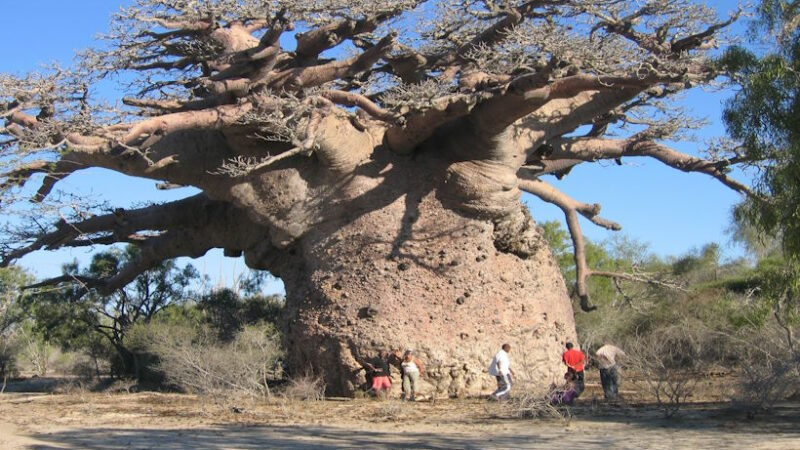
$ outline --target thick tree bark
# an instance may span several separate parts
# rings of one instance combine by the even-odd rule
[[[565,341],[575,338],[573,312],[563,279],[548,247],[535,230],[522,230],[530,256],[513,254],[495,221],[453,208],[447,193],[453,190],[454,176],[438,181],[436,163],[419,164],[409,160],[384,167],[381,161],[375,161],[372,168],[361,171],[366,177],[341,188],[353,197],[337,199],[347,205],[343,213],[310,229],[271,269],[283,278],[287,292],[287,325],[288,363],[292,373],[322,375],[330,395],[352,395],[366,380],[361,364],[382,349],[415,349],[428,368],[427,391],[439,395],[477,394],[492,391],[494,380],[486,373],[490,360],[503,342],[511,343],[513,367],[520,378],[534,381],[536,386],[544,388],[561,376],[560,352]],[[371,178],[369,170],[382,171],[383,177]],[[518,213],[523,207],[516,201]]]

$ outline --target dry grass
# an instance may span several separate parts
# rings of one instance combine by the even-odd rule
[[[291,379],[283,392],[283,397],[290,400],[309,401],[321,401],[325,399],[325,385],[321,378],[307,375]]]

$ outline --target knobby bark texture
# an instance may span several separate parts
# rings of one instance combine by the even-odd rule
[[[380,349],[413,349],[428,363],[428,392],[440,395],[459,395],[484,393],[494,380],[485,375],[490,360],[500,344],[509,341],[519,354],[517,374],[532,380],[556,380],[561,372],[559,353],[566,339],[575,339],[573,313],[564,282],[548,248],[534,229],[517,229],[511,238],[490,219],[482,219],[453,207],[450,183],[456,183],[448,172],[452,165],[440,160],[427,161],[422,171],[418,160],[377,158],[362,168],[363,179],[350,181],[343,188],[351,192],[352,198],[331,200],[349,203],[341,214],[310,229],[293,247],[293,257],[264,267],[281,275],[287,290],[287,324],[288,362],[294,373],[324,373],[329,391],[350,395],[366,382],[361,363],[375,356]],[[534,227],[516,201],[522,227]]]
[[[281,276],[287,288],[286,338],[291,372],[323,375],[330,394],[351,394],[365,381],[361,363],[382,349],[413,348],[428,362],[434,391],[456,395],[483,391],[492,380],[484,373],[493,354],[504,341],[512,344],[516,372],[546,388],[560,374],[559,353],[564,341],[576,339],[570,290],[585,311],[592,309],[586,288],[586,276],[624,276],[587,267],[578,214],[601,227],[617,230],[620,225],[599,216],[600,206],[570,198],[544,179],[562,179],[576,165],[635,157],[652,157],[670,168],[712,176],[730,188],[750,196],[750,189],[728,176],[730,165],[753,163],[735,154],[735,147],[710,149],[707,157],[680,153],[659,142],[696,124],[670,107],[667,101],[682,90],[713,81],[720,73],[707,55],[739,13],[720,19],[706,7],[688,0],[656,0],[641,2],[562,0],[506,1],[387,1],[141,0],[115,16],[105,49],[82,52],[80,70],[61,69],[20,77],[0,75],[2,210],[29,216],[30,224],[6,227],[1,245],[4,266],[31,252],[61,248],[129,243],[140,247],[139,257],[107,279],[62,276],[36,284],[74,283],[79,295],[92,291],[107,295],[167,258],[202,255],[211,248],[223,248],[228,256],[243,255],[248,266]],[[116,210],[67,197],[58,190],[58,181],[92,167],[159,181],[160,190],[192,185],[203,193],[169,203]],[[577,284],[569,290],[521,197],[523,190],[563,209],[574,242]],[[93,101],[91,83],[125,73],[130,93],[118,109]],[[20,202],[28,194],[35,205]]]

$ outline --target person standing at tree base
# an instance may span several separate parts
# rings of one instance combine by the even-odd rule
[[[605,344],[596,351],[595,355],[598,363],[605,399],[612,401],[618,399],[619,374],[616,359],[619,356],[627,356],[620,348],[610,344]]]
[[[371,374],[371,386],[370,390],[374,393],[377,398],[387,398],[390,392],[392,385],[390,375],[390,371],[388,359],[388,352],[382,350],[372,361],[364,363],[364,365]]]
[[[585,387],[584,382],[584,373],[585,355],[581,350],[573,348],[575,346],[570,342],[566,342],[566,350],[562,355],[562,360],[567,366],[568,373],[572,374],[575,385],[575,389],[578,397],[583,392]]]
[[[411,401],[415,401],[417,395],[419,391],[419,380],[424,370],[420,360],[414,356],[412,350],[406,350],[401,363],[402,373],[403,399]]]

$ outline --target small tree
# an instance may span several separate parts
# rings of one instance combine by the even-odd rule
[[[126,336],[131,327],[137,322],[148,322],[165,307],[185,301],[189,294],[189,284],[199,276],[191,264],[181,268],[172,260],[161,262],[151,269],[141,273],[128,285],[105,295],[89,287],[90,281],[119,273],[128,262],[139,258],[139,250],[132,246],[120,251],[110,251],[95,255],[87,269],[81,271],[76,264],[65,266],[61,279],[66,283],[55,289],[39,289],[31,298],[36,300],[29,303],[38,327],[47,336],[51,336],[66,347],[97,350],[97,343],[88,333],[103,337],[114,348],[118,362],[117,374],[141,376],[136,354],[126,346]],[[34,285],[30,288],[42,288],[42,285]]]
[[[0,380],[5,381],[8,375],[14,372],[17,347],[21,324],[24,317],[21,310],[19,300],[22,295],[22,287],[30,282],[32,277],[21,269],[14,266],[0,269]]]
[[[767,52],[759,57],[747,49],[736,46],[726,51],[721,63],[735,82],[736,94],[726,105],[724,118],[729,134],[741,144],[731,156],[732,160],[744,161],[756,167],[756,196],[752,196],[736,210],[736,214],[768,236],[779,236],[788,256],[794,259],[800,258],[800,158],[800,82],[800,3],[796,0],[761,0],[759,20],[754,22],[752,32],[759,37],[766,36]]]

